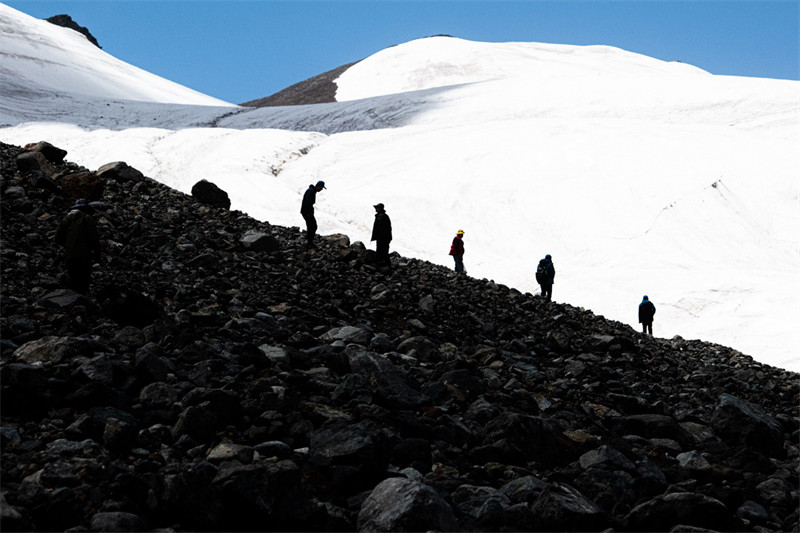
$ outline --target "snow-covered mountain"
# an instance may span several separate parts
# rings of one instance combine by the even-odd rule
[[[385,202],[394,227],[393,251],[450,266],[449,245],[456,230],[465,229],[465,263],[470,276],[490,278],[525,291],[537,292],[533,271],[539,258],[552,253],[557,271],[553,297],[637,327],[637,305],[645,293],[656,305],[655,335],[697,338],[732,346],[762,362],[800,371],[800,223],[798,185],[800,174],[800,83],[794,81],[716,76],[686,64],[662,61],[610,47],[515,43],[480,43],[445,37],[421,39],[383,50],[351,66],[337,79],[337,103],[259,109],[236,107],[176,86],[111,58],[80,35],[0,6],[0,141],[20,144],[45,139],[69,151],[68,158],[91,168],[120,159],[158,180],[187,193],[198,179],[210,179],[229,193],[233,207],[275,224],[301,226],[300,197],[309,183],[324,178],[329,188],[318,195],[317,214],[321,234],[341,232],[368,243],[375,203]]]

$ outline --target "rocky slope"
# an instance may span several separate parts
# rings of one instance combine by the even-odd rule
[[[336,68],[292,85],[272,95],[240,104],[241,106],[257,107],[303,105],[336,102],[336,93],[337,87],[335,80],[344,72],[359,61],[357,61]]]
[[[730,348],[696,341],[645,338],[631,328],[566,304],[552,303],[488,281],[459,276],[440,266],[393,255],[393,271],[375,269],[372,252],[340,235],[321,237],[318,250],[307,251],[299,228],[280,228],[224,208],[224,194],[190,196],[175,192],[121,163],[91,171],[63,161],[64,152],[40,143],[26,149],[0,144],[2,271],[2,390],[0,527],[4,530],[133,531],[137,530],[514,531],[542,530],[587,531],[798,531],[799,375],[758,363]],[[62,258],[51,235],[78,196],[93,198],[104,252],[96,268],[92,293],[84,297],[64,289]]]

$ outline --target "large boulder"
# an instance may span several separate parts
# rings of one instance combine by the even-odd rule
[[[191,192],[192,196],[202,203],[210,206],[228,209],[230,208],[231,203],[227,193],[221,189],[215,184],[206,180],[202,180],[193,185]]]
[[[44,141],[39,142],[26,145],[23,149],[27,152],[36,152],[40,153],[50,162],[56,164],[63,163],[64,159],[68,152],[55,146],[48,142]]]
[[[132,532],[143,531],[147,529],[144,521],[137,515],[132,513],[116,511],[110,512],[99,512],[92,517],[91,522],[91,528],[94,531],[107,532]]]
[[[783,432],[780,422],[766,413],[762,407],[745,401],[729,394],[722,394],[715,408],[711,424],[716,434],[722,438],[757,450],[771,457],[785,457]]]
[[[555,530],[566,531],[599,531],[605,529],[609,524],[608,516],[603,512],[597,504],[587,498],[573,487],[562,483],[556,483],[547,487],[531,507],[537,522],[537,530],[551,531]]]
[[[659,496],[634,507],[627,516],[628,528],[633,531],[667,531],[677,526],[692,526],[698,528],[706,528],[721,531],[732,531],[736,529],[732,513],[721,501],[699,493],[678,492]]]
[[[389,478],[378,484],[363,503],[358,516],[358,530],[364,532],[421,531],[459,531],[459,526],[452,508],[433,488],[420,482],[402,478]]]
[[[111,179],[119,181],[126,181],[139,182],[144,179],[143,173],[124,162],[112,162],[102,166],[96,171],[96,175],[102,179]]]

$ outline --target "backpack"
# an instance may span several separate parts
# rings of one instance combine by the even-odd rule
[[[546,264],[544,260],[539,262],[535,275],[536,282],[540,284],[545,282],[547,278],[547,268]]]

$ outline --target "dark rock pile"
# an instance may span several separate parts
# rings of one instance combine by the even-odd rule
[[[339,234],[319,238],[318,249],[307,252],[301,230],[274,226],[174,191],[119,162],[93,172],[70,163],[41,143],[27,150],[0,144],[2,271],[2,390],[0,527],[4,531],[274,530],[375,531],[670,531],[798,531],[798,441],[800,426],[798,375],[759,363],[732,349],[704,342],[645,338],[630,327],[566,304],[551,303],[489,281],[460,276],[445,268],[393,254],[393,271],[376,269],[373,252]],[[92,293],[83,296],[64,289],[62,260],[52,234],[78,194],[91,190],[104,252],[95,269]]]

